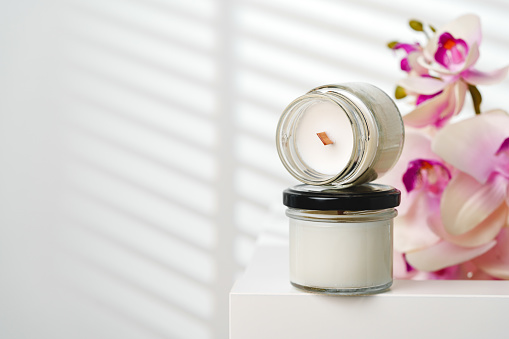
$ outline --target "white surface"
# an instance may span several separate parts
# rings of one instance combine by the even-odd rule
[[[345,168],[349,161],[352,153],[353,145],[353,132],[351,123],[346,113],[337,105],[331,102],[324,101],[314,104],[306,109],[297,123],[295,139],[301,159],[310,167],[319,172],[326,174],[334,175],[339,173]],[[333,144],[324,145],[316,133],[325,132]]]
[[[291,286],[288,280],[288,247],[274,243],[259,246],[253,260],[243,276],[237,281],[230,293],[230,339],[279,338],[305,339],[371,338],[507,338],[506,321],[509,310],[509,281],[395,281],[390,291],[372,296],[349,297],[321,295],[303,292]]]

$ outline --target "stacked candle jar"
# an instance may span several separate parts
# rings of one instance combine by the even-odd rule
[[[393,219],[397,214],[396,208],[400,201],[400,191],[387,185],[371,183],[392,168],[399,158],[403,147],[404,127],[400,113],[391,98],[375,86],[363,83],[347,83],[349,84],[320,86],[291,102],[281,115],[277,129],[277,150],[283,164],[292,176],[304,183],[287,189],[283,193],[283,202],[288,208],[286,213],[290,221],[290,280],[293,285],[304,290],[324,293],[349,295],[374,293],[386,290],[392,285],[392,255]]]

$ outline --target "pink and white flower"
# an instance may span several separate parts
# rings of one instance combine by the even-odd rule
[[[405,146],[398,162],[392,170],[383,178],[383,182],[394,186],[400,189],[402,195],[401,204],[398,209],[399,215],[395,220],[394,229],[394,276],[401,279],[405,278],[416,278],[420,273],[417,269],[409,264],[407,260],[407,253],[432,246],[442,240],[432,230],[429,226],[429,216],[440,212],[440,198],[443,190],[451,176],[450,170],[436,154],[431,150],[431,139],[425,134],[417,130],[406,129]]]
[[[462,39],[455,39],[450,33],[446,32],[439,36],[437,52],[436,50],[434,57],[435,61],[448,70],[461,69],[465,63],[469,51],[469,47],[466,42]]]
[[[509,279],[509,236],[508,232],[509,198],[509,116],[505,111],[497,110],[446,126],[435,136],[432,147],[437,154],[460,171],[450,182],[445,189],[442,196],[440,210],[441,219],[434,218],[431,225],[435,233],[440,236],[448,245],[450,253],[454,252],[458,260],[465,261],[473,259],[474,264],[480,269],[493,276],[504,279]],[[440,253],[440,248],[430,248],[427,260],[428,268],[433,269],[443,265],[443,259],[438,258],[434,261],[429,257],[430,253]]]
[[[439,29],[429,41],[424,48],[423,53],[424,57],[417,60],[421,65],[431,71],[435,72],[440,76],[457,76],[463,73],[467,74],[469,70],[478,60],[480,55],[479,48],[482,38],[481,26],[479,17],[473,14],[469,14],[460,17]],[[454,78],[448,79],[450,83]]]
[[[509,279],[509,115],[500,109],[449,125],[450,119],[462,110],[467,90],[471,93],[477,113],[480,113],[480,94],[476,86],[498,83],[505,78],[509,70],[509,66],[489,72],[483,72],[475,69],[482,37],[479,18],[474,15],[464,15],[435,32],[425,45],[390,43],[393,49],[405,51],[406,55],[401,62],[401,68],[409,75],[397,83],[403,90],[396,93],[414,96],[416,108],[404,117],[407,133],[405,147],[398,163],[384,178],[384,182],[397,187],[402,191],[402,202],[394,226],[394,276],[401,279]],[[414,22],[410,24],[415,30],[422,31],[424,27]],[[434,126],[430,129],[412,129]]]
[[[403,87],[407,93],[415,95],[417,107],[404,117],[405,123],[410,126],[419,128],[432,125],[438,128],[445,126],[448,121],[462,110],[467,90],[471,86],[495,84],[503,80],[506,76],[509,70],[508,66],[489,72],[479,71],[473,67],[480,57],[479,48],[482,36],[479,16],[470,14],[463,16],[444,26],[433,35],[417,57],[416,62],[424,71],[409,73],[409,77],[398,82],[399,86]]]
[[[402,192],[402,202],[394,227],[394,276],[401,279],[466,279],[509,278],[509,234],[508,229],[509,200],[509,115],[501,111],[487,113],[458,123],[446,126],[432,139],[421,131],[409,129],[406,136],[405,146],[400,159],[392,171],[384,178],[384,182],[398,187]],[[475,180],[474,173],[480,181]]]

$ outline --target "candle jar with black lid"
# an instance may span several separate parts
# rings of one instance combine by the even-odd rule
[[[286,214],[290,222],[290,280],[293,285],[305,290],[335,294],[362,294],[379,292],[388,289],[392,284],[392,259],[393,219],[397,214],[395,207],[399,205],[400,191],[389,186],[373,184],[363,184],[339,190],[328,186],[299,185],[285,190],[283,194],[284,205],[288,207]]]

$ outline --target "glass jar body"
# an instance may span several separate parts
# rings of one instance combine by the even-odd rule
[[[290,280],[293,285],[302,289],[321,293],[351,295],[377,293],[388,289],[392,284],[392,267],[393,219],[397,214],[395,208],[371,211],[326,211],[304,210],[288,208],[287,213],[290,219]]]

